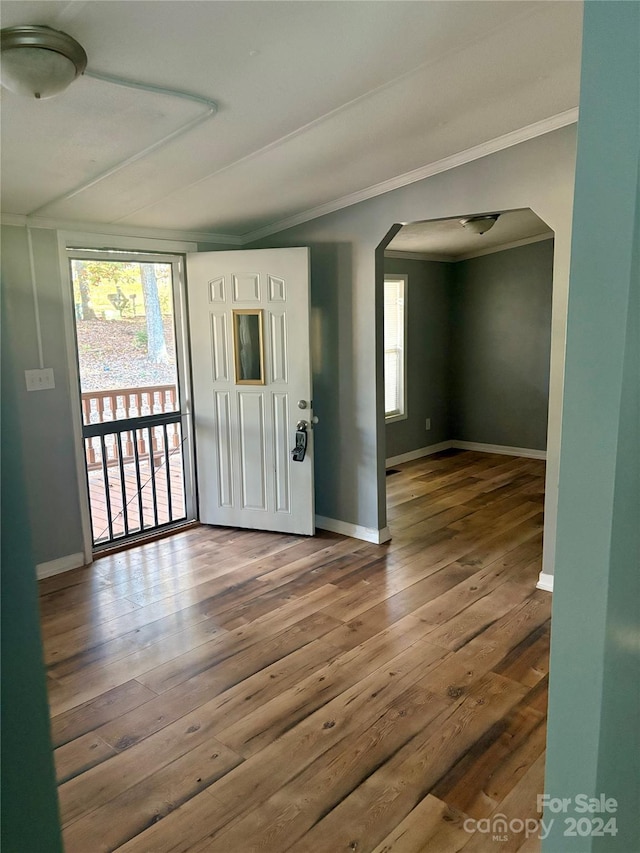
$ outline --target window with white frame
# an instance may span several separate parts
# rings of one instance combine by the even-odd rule
[[[405,297],[407,286],[407,275],[387,275],[384,281],[384,368],[385,390],[385,417],[387,421],[403,419],[407,417],[406,406],[406,322]]]

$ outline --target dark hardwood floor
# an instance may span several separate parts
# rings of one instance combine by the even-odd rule
[[[522,822],[537,820],[536,795],[542,791],[546,718],[550,595],[534,589],[541,563],[544,462],[529,459],[452,451],[401,465],[387,480],[392,541],[381,547],[321,531],[315,539],[204,526],[97,560],[94,565],[41,581],[41,609],[65,853],[121,851],[128,853],[354,853],[443,853],[489,851],[532,853],[540,848],[535,832],[517,831]],[[500,843],[494,838],[498,813],[511,823]]]

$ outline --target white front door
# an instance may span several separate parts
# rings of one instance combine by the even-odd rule
[[[309,335],[309,249],[303,248],[200,253],[187,255],[188,292],[193,388],[193,405],[200,520],[205,523],[314,535],[312,400]],[[302,461],[294,461],[291,452],[296,445],[297,422],[306,421],[306,453]]]

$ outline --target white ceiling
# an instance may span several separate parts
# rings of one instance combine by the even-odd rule
[[[501,213],[493,227],[481,236],[462,226],[459,219],[449,219],[415,222],[404,225],[388,245],[386,251],[392,255],[397,252],[423,255],[435,260],[453,261],[484,254],[517,244],[552,237],[553,233],[545,222],[529,209],[522,209]]]
[[[217,101],[219,113],[183,137],[67,200],[54,201],[197,116],[200,107],[171,97],[128,90],[83,76],[58,98],[31,102],[2,89],[2,212],[62,219],[246,236],[345,197],[429,165],[512,132],[573,110],[578,104],[582,4],[578,2],[488,0],[477,2],[380,0],[353,2],[238,0],[90,0],[83,2],[4,0],[1,25],[46,24],[67,31],[87,49],[90,70],[192,92]]]

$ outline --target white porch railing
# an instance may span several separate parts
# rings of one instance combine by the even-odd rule
[[[82,413],[84,425],[103,423],[164,413],[176,412],[180,408],[176,385],[158,385],[100,391],[83,392],[81,396]],[[138,455],[140,459],[146,458],[150,451],[147,438],[151,432],[154,457],[164,453],[161,443],[161,435],[158,429],[137,431]],[[95,438],[85,438],[86,465],[89,471],[102,466],[101,449],[99,440]],[[121,433],[122,460],[127,461],[134,459],[134,429]],[[120,455],[118,443],[111,437],[106,437],[106,464],[110,466],[118,464]],[[167,424],[169,449],[176,448],[181,444],[179,424]]]

